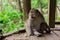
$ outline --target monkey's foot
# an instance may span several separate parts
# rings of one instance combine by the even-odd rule
[[[51,34],[51,31],[48,31],[45,33],[50,34]]]
[[[40,33],[36,31],[35,30],[34,35],[38,37],[42,36],[42,33]]]
[[[26,37],[34,36],[34,34],[31,34],[27,35],[26,33]]]
[[[33,36],[35,34],[30,34],[30,36]]]
[[[51,33],[51,31],[52,30],[48,29],[47,28],[46,33]]]

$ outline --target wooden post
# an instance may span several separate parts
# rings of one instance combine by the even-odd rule
[[[48,6],[49,10],[49,26],[52,28],[56,27],[55,26],[55,17],[56,5],[56,0],[49,0],[49,8]]]

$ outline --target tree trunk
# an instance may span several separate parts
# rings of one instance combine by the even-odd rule
[[[19,8],[19,12],[20,10],[22,12],[21,1],[19,0],[17,0]]]
[[[31,8],[31,0],[23,0],[23,10],[24,16],[24,20],[26,20],[28,16],[28,14]]]
[[[2,11],[2,0],[0,0],[0,11]]]

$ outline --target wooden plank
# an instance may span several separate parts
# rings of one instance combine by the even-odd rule
[[[55,22],[55,24],[59,24],[60,26],[60,22]]]
[[[14,34],[22,33],[26,32],[24,28],[19,29],[21,30],[15,30],[14,32],[10,32],[6,34],[3,34],[3,37],[8,37]]]
[[[48,6],[49,10],[49,26],[52,28],[56,27],[55,26],[55,16],[56,4],[56,0],[49,0],[49,8]]]
[[[34,36],[32,36],[28,39],[31,40],[38,40],[38,37]]]
[[[44,36],[40,37],[32,37],[32,40],[60,40],[60,37],[58,36],[53,32],[50,33],[52,34],[44,34]],[[31,40],[31,39],[30,38],[30,40]]]
[[[44,34],[43,36],[38,38],[40,40],[47,40]]]
[[[60,31],[60,25],[55,25],[55,28],[51,28],[52,31]]]
[[[25,37],[25,35],[23,34],[16,34],[6,38],[7,40],[11,39],[12,40],[16,39],[15,40],[17,39],[18,40],[22,39],[23,40],[27,39],[25,40],[60,40],[60,37],[58,36],[53,32],[50,34],[45,34],[41,37],[32,36],[30,37]],[[24,36],[23,37],[23,35],[24,35]]]
[[[45,35],[45,39],[48,40],[60,40],[60,36],[59,38],[55,33],[52,32],[50,35],[48,34]]]
[[[54,31],[59,38],[60,36],[60,31]]]

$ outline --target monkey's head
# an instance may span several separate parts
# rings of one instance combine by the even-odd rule
[[[35,18],[39,16],[40,14],[39,10],[38,10],[34,8],[30,10],[29,15],[31,18]]]

